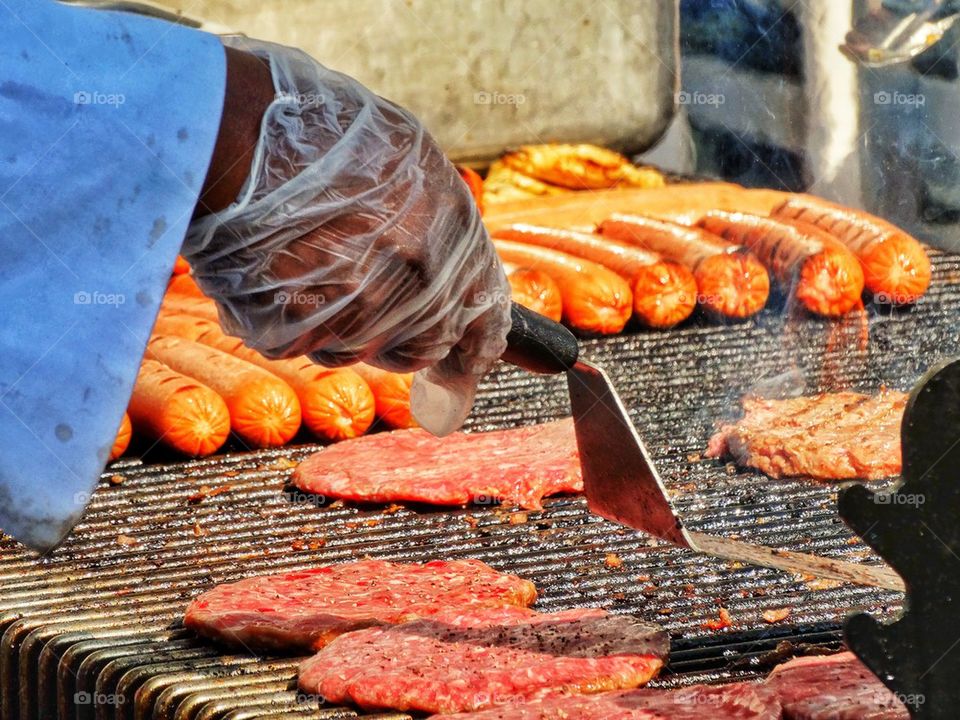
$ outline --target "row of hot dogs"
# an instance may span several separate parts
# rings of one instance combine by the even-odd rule
[[[588,334],[619,333],[632,317],[648,328],[669,328],[685,321],[699,305],[709,315],[737,319],[747,318],[765,307],[773,280],[790,301],[814,314],[836,318],[860,306],[865,293],[876,302],[899,304],[916,302],[930,286],[931,264],[920,242],[884,220],[812,196],[790,195],[766,215],[710,210],[686,224],[656,217],[613,213],[587,231],[521,224],[494,227],[494,244],[506,268],[514,301]],[[200,293],[183,262],[178,264],[158,319],[111,457],[124,453],[134,432],[189,456],[206,456],[220,449],[231,432],[251,448],[283,445],[295,436],[302,425],[320,439],[334,441],[364,435],[378,415],[388,427],[411,427],[409,404],[410,375],[391,373],[362,365],[339,369],[322,368],[305,357],[270,361],[220,330],[215,304]],[[484,190],[480,177],[466,170],[464,176],[479,202]]]
[[[333,370],[315,364],[306,357],[271,361],[220,330],[215,303],[202,295],[188,274],[177,274],[172,280],[153,331],[110,459],[115,459],[125,452],[134,433],[188,456],[208,456],[221,448],[232,431],[246,446],[262,448],[287,444],[303,426],[320,440],[335,441],[364,435],[378,416],[387,427],[410,427],[409,390],[413,375],[393,373],[362,364]]]
[[[522,224],[502,226],[493,231],[494,242],[510,273],[515,300],[554,317],[558,303],[565,323],[586,333],[619,333],[633,314],[646,327],[667,328],[686,320],[698,305],[711,315],[736,319],[748,318],[766,305],[773,280],[789,301],[819,316],[839,317],[860,306],[865,293],[875,302],[899,305],[913,303],[925,293],[931,281],[931,265],[923,246],[913,237],[880,218],[811,196],[793,195],[765,215],[713,210],[688,225],[652,216],[614,214],[587,232]]]

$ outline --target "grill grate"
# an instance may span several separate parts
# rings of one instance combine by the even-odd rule
[[[782,639],[836,648],[840,623],[850,611],[864,610],[887,616],[899,608],[898,595],[874,589],[815,582],[766,569],[739,567],[670,547],[587,514],[582,498],[555,498],[541,512],[519,513],[487,506],[441,511],[417,508],[361,508],[320,502],[286,487],[291,467],[315,448],[304,446],[168,464],[119,463],[108,471],[82,524],[64,546],[47,558],[30,557],[8,538],[0,542],[0,719],[99,718],[220,720],[355,717],[353,711],[324,707],[296,695],[294,659],[225,654],[183,629],[178,620],[190,597],[211,585],[255,574],[298,569],[365,556],[398,560],[475,557],[533,580],[542,592],[538,607],[550,611],[588,604],[634,614],[668,629],[675,640],[670,671],[657,682],[666,684],[749,676],[765,669],[761,660]],[[733,326],[694,326],[664,334],[640,334],[587,342],[585,354],[609,370],[690,526],[696,529],[854,560],[870,556],[836,517],[834,486],[788,481],[777,482],[698,458],[716,419],[735,411],[738,396],[749,390],[798,386],[810,391],[836,385],[873,389],[882,384],[905,388],[937,358],[960,352],[956,321],[960,304],[960,258],[937,256],[935,288],[919,306],[905,313],[870,317],[871,344],[867,353],[827,346],[829,325],[812,319],[784,320],[789,313],[769,311],[750,323]],[[563,416],[568,411],[562,378],[532,376],[504,367],[484,384],[471,425],[476,429],[511,426]],[[202,486],[230,485],[230,491],[191,505],[188,499]],[[730,612],[735,626],[721,632],[705,627],[723,606]],[[787,620],[770,626],[761,618],[764,610],[792,608]],[[609,552],[623,560],[619,569],[604,562]]]

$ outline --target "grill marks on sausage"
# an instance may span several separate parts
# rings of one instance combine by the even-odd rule
[[[480,709],[504,703],[514,703],[562,694],[585,693],[636,687],[649,681],[659,671],[670,648],[667,633],[647,626],[628,616],[611,616],[601,610],[576,610],[542,615],[519,607],[465,611],[458,609],[401,625],[357,631],[340,637],[300,666],[299,686],[304,692],[319,694],[333,703],[351,702],[363,708],[446,713]]]
[[[412,502],[440,505],[489,504],[497,502],[539,510],[543,497],[557,493],[582,491],[582,480],[572,421],[567,419],[546,424],[482,433],[455,433],[444,438],[437,438],[420,429],[407,429],[361,437],[325,448],[303,461],[294,472],[293,483],[302,490],[328,497],[375,503]]]
[[[194,599],[186,610],[183,624],[199,633],[228,645],[245,649],[291,652],[317,649],[344,632],[386,623],[396,623],[431,615],[450,607],[483,608],[533,604],[537,592],[532,582],[498,572],[478,560],[435,561],[424,564],[401,564],[375,560],[366,560],[283,574],[255,577],[215,587]]]
[[[738,465],[757,469],[773,477],[804,476],[823,480],[844,479],[877,479],[898,475],[901,470],[900,425],[907,399],[904,393],[885,390],[874,396],[850,392],[831,393],[780,400],[746,397],[742,402],[745,414],[739,421],[725,425],[709,440],[707,457],[732,457]]]

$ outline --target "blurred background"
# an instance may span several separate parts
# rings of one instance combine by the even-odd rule
[[[420,115],[454,160],[482,167],[508,147],[525,143],[579,141],[607,145],[676,173],[724,178],[741,184],[811,192],[884,215],[934,244],[960,248],[960,178],[957,82],[957,31],[952,23],[959,4],[953,0],[607,0],[565,0],[560,11],[553,0],[276,0],[264,4],[243,0],[156,0],[152,6],[192,19],[217,32],[235,32],[300,47],[329,66],[344,71]],[[877,46],[907,46],[894,60],[842,51],[851,32]]]

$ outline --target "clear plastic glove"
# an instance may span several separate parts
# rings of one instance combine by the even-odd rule
[[[426,131],[409,112],[377,96],[351,78],[325,68],[300,51],[270,43],[224,39],[225,43],[269,60],[277,95],[264,117],[249,179],[236,202],[224,211],[197,219],[190,229],[183,251],[202,290],[219,304],[224,329],[271,358],[307,355],[322,365],[337,366],[363,361],[396,371],[419,370],[411,395],[413,414],[427,430],[443,435],[459,427],[471,408],[477,383],[503,353],[509,325],[509,286],[466,185]]]

